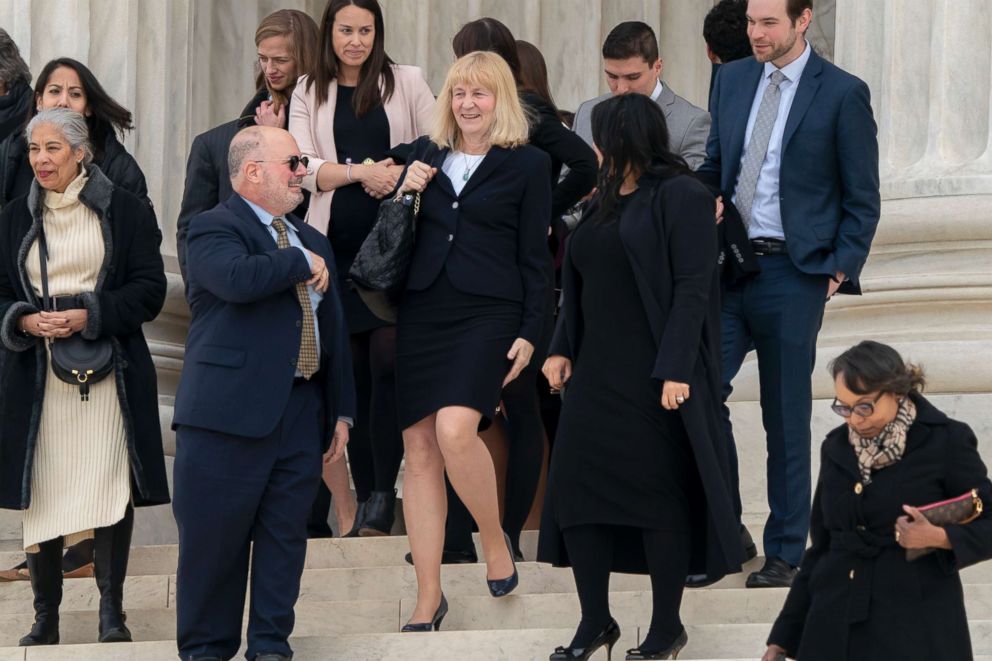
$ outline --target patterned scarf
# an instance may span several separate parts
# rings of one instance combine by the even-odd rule
[[[863,438],[849,426],[849,441],[857,457],[863,485],[871,484],[871,472],[891,465],[900,460],[905,452],[907,432],[915,420],[917,411],[914,404],[908,396],[901,402],[894,420],[886,425],[878,436],[871,438]]]

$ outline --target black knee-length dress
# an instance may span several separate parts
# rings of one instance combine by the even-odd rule
[[[617,544],[616,571],[646,571],[639,535],[640,528],[689,532],[692,504],[701,487],[689,441],[679,412],[665,410],[660,406],[661,383],[650,375],[658,352],[620,236],[618,219],[628,199],[623,197],[612,222],[580,224],[571,237],[571,260],[582,283],[581,305],[584,333],[566,391],[552,458],[542,529],[541,560],[558,565],[568,565],[564,544],[559,541],[561,530],[572,526],[602,524],[619,526],[618,533],[631,535],[630,544]],[[624,558],[624,549],[633,552]]]

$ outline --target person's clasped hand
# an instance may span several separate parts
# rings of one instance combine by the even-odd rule
[[[422,192],[437,173],[437,168],[431,166],[421,161],[415,161],[409,165],[405,178],[399,189],[401,193],[414,192]]]
[[[44,311],[22,316],[19,321],[20,330],[32,336],[48,338],[65,338],[83,330],[86,325],[88,317],[87,310],[83,309],[46,312]]]
[[[362,186],[365,193],[377,199],[382,199],[396,188],[396,185],[403,170],[403,166],[395,164],[392,158],[387,158],[372,165],[364,166]]]

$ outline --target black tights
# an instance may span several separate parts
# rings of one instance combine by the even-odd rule
[[[570,647],[586,647],[607,625],[612,619],[609,606],[609,581],[614,558],[615,527],[606,525],[582,525],[564,529],[563,534],[574,576],[581,608],[581,620]],[[654,652],[667,649],[681,633],[683,627],[679,614],[686,576],[688,572],[691,540],[688,533],[643,529],[641,532],[651,580],[653,609],[650,627],[640,646],[643,651]]]
[[[349,461],[358,501],[366,501],[372,491],[390,491],[394,489],[403,455],[403,445],[397,415],[395,376],[396,333],[394,325],[351,334],[351,350],[356,382],[357,416],[348,447]]]
[[[537,369],[532,365],[525,369],[519,377],[505,387],[502,392],[508,442],[508,458],[502,527],[509,537],[516,553],[520,551],[520,534],[531,510],[541,473],[545,436],[537,390]],[[446,523],[445,549],[472,552],[474,545],[471,536],[474,521],[448,482],[448,517]]]

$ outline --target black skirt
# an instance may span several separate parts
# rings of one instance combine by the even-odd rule
[[[502,383],[512,363],[505,357],[519,333],[522,311],[520,302],[462,292],[456,289],[443,269],[436,281],[426,290],[405,292],[398,314],[396,372],[399,423],[403,430],[446,406],[464,406],[482,413],[484,425],[491,421],[499,404]]]

